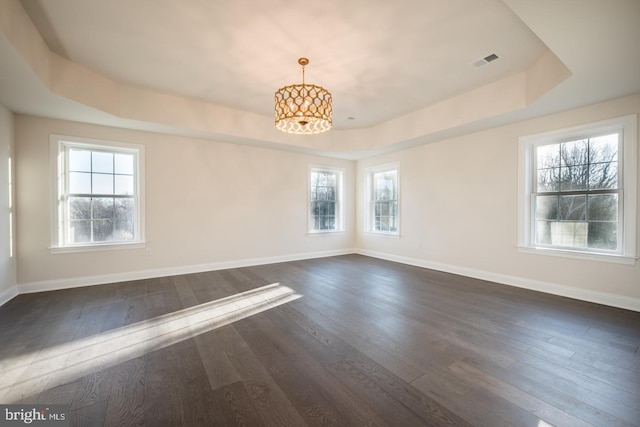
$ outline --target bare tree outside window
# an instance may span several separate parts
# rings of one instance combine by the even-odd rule
[[[372,196],[373,230],[384,232],[398,232],[398,199],[397,170],[390,170],[373,173],[372,178],[373,183]]]
[[[339,231],[341,226],[340,222],[340,193],[341,189],[342,171],[336,170],[313,168],[310,173],[310,208],[309,212],[310,218],[310,224],[309,228],[311,232]]]
[[[86,244],[106,242],[126,242],[135,240],[135,223],[136,213],[135,208],[134,165],[135,159],[133,154],[70,147],[66,149],[67,167],[67,190],[66,194],[67,224],[67,241],[71,244]]]
[[[618,248],[618,233],[620,187],[619,186],[618,160],[619,134],[615,133],[596,137],[538,146],[536,148],[536,190],[533,195],[535,214],[535,240],[537,244],[561,247],[614,250]]]

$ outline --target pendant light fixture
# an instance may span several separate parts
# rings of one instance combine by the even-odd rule
[[[304,78],[305,67],[310,61],[306,58],[300,58],[298,62],[302,68],[302,84],[296,84],[282,87],[275,92],[275,128],[287,133],[298,134],[316,134],[328,131],[332,126],[332,96],[325,88],[311,84],[306,84]]]

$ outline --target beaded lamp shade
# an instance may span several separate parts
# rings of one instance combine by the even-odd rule
[[[305,83],[304,78],[304,68],[310,61],[306,58],[301,58],[297,61],[302,67],[302,83],[282,87],[275,92],[275,128],[287,133],[298,134],[316,134],[328,131],[332,126],[332,96],[327,90],[319,86]]]

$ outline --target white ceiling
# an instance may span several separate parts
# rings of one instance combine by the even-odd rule
[[[274,0],[26,0],[20,2],[50,51],[71,62],[119,84],[201,101],[211,105],[267,117],[272,125],[274,91],[281,86],[301,81],[298,57],[309,57],[305,81],[326,87],[334,96],[334,133],[369,129],[529,69],[544,54],[551,50],[573,75],[525,108],[450,129],[455,133],[554,112],[640,91],[640,0],[407,0],[324,0],[319,2]],[[104,114],[98,109],[53,93],[45,82],[38,83],[23,52],[7,37],[0,38],[0,102],[15,112],[128,127],[188,134],[234,142],[246,142],[250,139],[231,132],[211,132],[149,120]],[[500,59],[477,69],[472,63],[494,52]]]

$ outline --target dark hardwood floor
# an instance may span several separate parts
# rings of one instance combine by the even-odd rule
[[[325,425],[454,426],[621,426],[640,425],[640,313],[611,308],[356,255],[351,255],[32,294],[20,295],[0,308],[0,403],[69,404],[72,426],[187,426],[210,425],[285,426]]]

